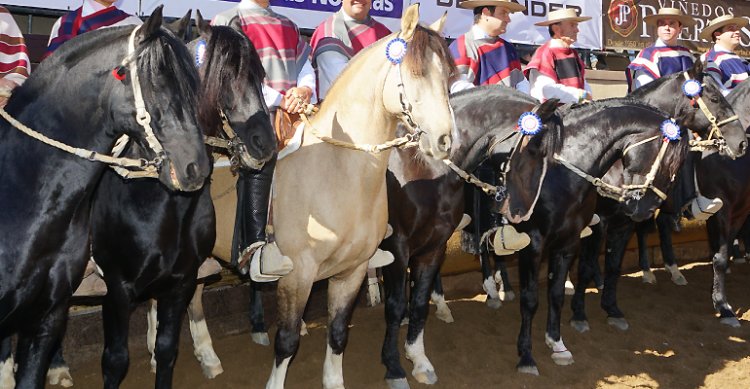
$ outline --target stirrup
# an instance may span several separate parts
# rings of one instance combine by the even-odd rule
[[[292,271],[294,266],[292,260],[288,257],[282,254],[275,243],[255,242],[243,251],[239,265],[239,269],[242,274],[247,274],[249,269],[251,279],[256,282],[270,282],[275,281],[288,274]]]
[[[580,238],[582,239],[587,237],[593,234],[593,230],[588,226],[586,226],[580,233]]]
[[[717,198],[713,199],[709,199],[705,198],[703,206],[701,203],[701,195],[692,201],[690,208],[693,217],[695,220],[706,221],[723,207],[723,201]]]
[[[377,249],[373,256],[369,259],[368,264],[368,269],[373,269],[389,265],[394,262],[394,258],[393,254],[388,251],[380,250],[382,249]]]
[[[493,240],[493,244],[495,255],[502,256],[510,255],[527,247],[530,243],[530,239],[529,235],[523,232],[519,232],[511,225],[501,225],[496,231]]]
[[[458,225],[455,229],[454,231],[460,231],[462,230],[471,223],[472,218],[468,215],[467,214],[463,214],[461,219]]]
[[[221,265],[216,259],[212,257],[207,257],[199,267],[196,279],[200,280],[207,277],[220,273],[222,269]]]
[[[83,278],[82,282],[73,294],[74,297],[94,297],[103,296],[107,294],[107,287],[105,282],[102,278],[97,272],[92,272]]]
[[[601,219],[600,218],[596,213],[594,213],[591,220],[588,225],[589,226],[593,226],[599,223]]]

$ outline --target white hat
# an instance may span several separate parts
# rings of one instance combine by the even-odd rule
[[[496,6],[503,7],[509,10],[511,13],[525,11],[526,7],[517,3],[512,0],[465,0],[459,2],[458,7],[468,9],[473,9],[482,6]]]
[[[548,20],[536,23],[534,24],[537,26],[547,26],[565,21],[584,22],[593,18],[586,16],[578,16],[574,8],[566,8],[553,11],[548,13]]]
[[[691,27],[696,24],[696,20],[689,16],[682,13],[680,9],[674,8],[660,8],[657,14],[647,16],[643,18],[644,22],[650,25],[656,25],[658,20],[663,19],[674,19],[679,21],[683,26],[687,27]]]
[[[740,28],[747,27],[750,23],[748,20],[742,17],[736,17],[730,14],[728,14],[716,18],[710,21],[708,25],[703,29],[699,36],[700,38],[705,40],[712,41],[712,36],[715,31],[719,29],[728,25],[735,24],[739,26]]]

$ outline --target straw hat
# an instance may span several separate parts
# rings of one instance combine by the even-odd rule
[[[473,9],[480,6],[496,6],[503,7],[509,10],[511,13],[516,12],[520,12],[526,10],[525,6],[519,4],[512,0],[465,0],[459,2],[458,7],[468,9]]]
[[[728,25],[735,24],[739,26],[740,28],[747,27],[750,23],[748,20],[742,17],[735,17],[731,14],[727,14],[716,18],[710,21],[708,25],[703,29],[699,36],[700,38],[708,41],[712,41],[712,36],[715,31],[719,29]]]
[[[548,13],[548,20],[540,22],[535,23],[536,26],[547,26],[565,21],[584,22],[593,18],[587,16],[583,16],[579,17],[576,12],[574,8],[566,8],[553,11]]]
[[[659,19],[673,19],[677,20],[685,27],[691,27],[696,24],[696,20],[691,17],[691,16],[683,14],[680,9],[674,8],[660,8],[657,14],[647,16],[643,18],[644,22],[652,26],[656,26]]]

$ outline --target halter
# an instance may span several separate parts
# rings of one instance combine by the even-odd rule
[[[400,121],[405,125],[410,132],[403,137],[399,137],[381,144],[372,145],[368,144],[358,144],[337,140],[319,133],[312,125],[308,117],[308,112],[314,112],[310,108],[306,109],[306,112],[300,115],[306,126],[314,136],[322,141],[339,147],[366,152],[373,154],[377,154],[395,147],[404,148],[415,147],[421,136],[424,132],[415,121],[408,101],[401,71],[401,64],[406,52],[406,42],[401,38],[400,34],[386,45],[386,55],[391,63],[392,68],[390,70],[395,67],[398,75],[399,81],[397,85],[399,89],[399,102],[401,106],[401,112],[399,116]],[[402,42],[403,46],[403,51],[402,55],[396,58],[392,58],[390,54],[390,47],[393,42]],[[452,109],[449,103],[449,108],[452,113]]]
[[[166,155],[161,145],[155,136],[150,125],[151,118],[145,107],[137,72],[137,63],[135,56],[135,35],[141,26],[137,26],[129,36],[128,53],[116,70],[119,75],[125,67],[130,68],[136,111],[136,121],[144,128],[146,141],[151,149],[155,152],[156,156],[152,161],[142,158],[135,159],[118,157],[120,153],[116,153],[112,156],[81,148],[76,148],[59,141],[50,138],[26,126],[14,118],[2,108],[0,108],[0,115],[15,128],[27,135],[43,143],[86,160],[104,163],[111,166],[116,170],[121,171],[124,178],[131,178],[131,174],[148,177],[158,177],[160,168]],[[115,149],[122,143],[127,141],[128,137],[124,134],[116,143]],[[175,186],[179,186],[179,182],[174,182]]]
[[[601,178],[594,177],[583,171],[556,153],[554,159],[580,177],[583,178],[597,188],[597,192],[602,196],[621,202],[632,199],[637,201],[641,199],[649,189],[663,201],[665,201],[668,195],[653,184],[668,146],[671,143],[668,138],[657,135],[640,141],[623,149],[623,157],[627,156],[627,152],[634,148],[652,141],[662,139],[662,144],[658,153],[649,171],[643,184],[616,186],[603,181]]]
[[[230,155],[230,163],[233,169],[239,168],[242,161],[248,161],[250,165],[246,167],[256,170],[260,170],[265,164],[265,162],[252,157],[248,151],[246,145],[233,129],[228,119],[223,110],[219,108],[219,113],[221,118],[223,133],[226,137],[204,136],[205,145],[226,149]]]
[[[693,102],[697,103],[699,107],[709,121],[710,123],[711,130],[708,136],[705,140],[698,141],[694,140],[690,140],[691,151],[702,151],[708,148],[716,148],[721,152],[729,155],[733,155],[733,152],[727,147],[725,139],[720,129],[723,126],[734,121],[739,120],[739,116],[735,115],[721,121],[717,121],[718,119],[712,114],[702,97],[702,91],[694,96],[687,96],[691,97]],[[692,80],[686,70],[683,74],[687,81]]]

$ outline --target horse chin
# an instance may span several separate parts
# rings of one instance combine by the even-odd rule
[[[513,212],[511,212],[510,207],[510,199],[506,199],[500,209],[500,213],[512,224],[516,224],[520,223],[524,221],[528,221],[531,215],[531,211],[524,215],[520,214],[523,212],[519,209],[517,209]]]
[[[635,222],[641,222],[649,219],[653,216],[654,212],[652,209],[645,207],[639,207],[638,203],[631,204],[628,202],[625,203],[623,211],[625,215]]]
[[[239,153],[241,163],[244,168],[255,170],[260,170],[270,158],[270,156],[264,159],[257,159],[250,154],[244,146]]]

